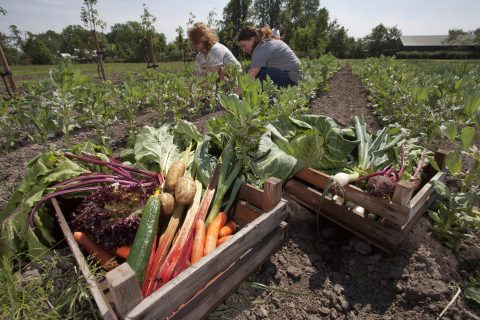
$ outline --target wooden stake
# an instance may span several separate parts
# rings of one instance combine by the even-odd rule
[[[147,41],[149,51],[150,61],[150,65],[147,65],[147,68],[152,68],[157,69],[155,68],[159,65],[156,65],[155,56],[155,54],[153,46],[152,36],[148,34]]]
[[[5,55],[2,47],[0,45],[0,63],[4,69],[4,73],[7,78],[10,88],[8,88],[10,96],[11,96],[17,92],[16,84],[13,78],[12,73]]]
[[[103,58],[102,60],[103,53],[100,49],[99,43],[97,39],[96,32],[94,29],[90,31],[92,32],[91,33],[96,47],[97,55],[96,53],[97,66],[99,74],[100,79],[102,82],[107,80],[106,79],[103,63]]]

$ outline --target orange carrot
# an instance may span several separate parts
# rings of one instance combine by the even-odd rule
[[[128,255],[130,251],[131,247],[127,246],[119,246],[121,247],[117,247],[114,251],[115,256],[125,259],[127,259]]]
[[[235,221],[234,220],[230,220],[220,229],[219,234],[219,238],[226,237],[224,236],[232,235],[235,231],[237,227],[237,225]]]
[[[194,235],[192,251],[190,260],[192,265],[196,263],[199,259],[203,257],[205,242],[206,234],[206,230],[204,221],[200,219],[196,221],[195,226],[195,235]]]
[[[217,215],[212,221],[209,226],[207,232],[205,243],[204,253],[204,257],[206,255],[215,249],[217,245],[218,235],[221,228],[225,225],[227,218],[227,216],[225,212],[221,212],[217,214]]]
[[[234,236],[232,235],[226,235],[228,236],[224,236],[218,239],[217,243],[217,247],[222,244],[222,243],[226,241],[232,237]]]
[[[92,255],[97,262],[106,270],[110,270],[114,268],[118,265],[114,258],[114,256],[105,249],[101,247],[88,237],[88,235],[82,232],[76,231],[73,235],[75,240],[91,255]]]

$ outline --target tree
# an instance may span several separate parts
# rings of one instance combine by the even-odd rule
[[[369,55],[377,57],[383,54],[391,54],[397,49],[401,48],[401,43],[400,38],[402,34],[400,30],[396,27],[387,28],[382,23],[373,28],[371,33],[364,38],[367,44],[367,48]]]
[[[330,23],[328,29],[327,34],[328,40],[327,45],[325,51],[330,53],[339,58],[344,58],[350,55],[350,48],[347,46],[352,42],[349,42],[349,38],[347,34],[347,30],[342,26],[339,25],[335,19],[334,21]]]
[[[144,61],[147,54],[146,48],[144,44],[144,34],[140,23],[132,21],[129,21],[125,23],[117,23],[112,26],[111,31],[106,37],[109,44],[113,45],[115,49],[114,51],[115,57],[126,62],[137,62]]]
[[[236,55],[240,54],[241,52],[240,48],[236,44],[236,40],[235,38],[240,29],[249,23],[250,18],[251,14],[250,9],[251,9],[252,1],[250,0],[230,0],[226,6],[223,11],[223,21],[220,25],[219,36],[221,42],[231,49],[232,53]]]
[[[29,45],[30,59],[31,57],[32,64],[54,64],[55,60],[54,54],[46,44],[37,36],[32,38],[31,42]]]
[[[284,19],[291,22],[284,22],[285,27],[284,34],[284,40],[300,55],[316,57],[323,53],[327,45],[327,35],[329,14],[325,8],[319,8],[319,2],[315,0],[302,1],[298,0],[288,0],[284,15]]]
[[[282,6],[285,0],[256,0],[253,5],[253,10],[256,21],[260,26],[268,25],[272,28],[280,26],[280,21],[282,9]]]
[[[103,63],[102,57],[103,53],[100,47],[99,42],[97,38],[97,33],[96,31],[97,27],[103,28],[107,25],[102,20],[98,19],[98,13],[95,7],[97,0],[84,0],[81,9],[81,19],[85,26],[89,28],[91,32],[93,41],[96,49],[96,57],[98,69],[99,76],[101,81],[105,81],[106,79]]]
[[[9,27],[11,36],[10,34],[9,38],[10,42],[12,42],[14,46],[23,51],[24,49],[25,44],[27,35],[25,32],[20,31],[16,25],[10,25]]]
[[[61,53],[60,52],[60,51],[62,40],[62,36],[54,31],[50,30],[47,31],[36,36],[36,39],[41,42],[50,50],[53,55]]]
[[[473,33],[475,37],[475,40],[474,40],[477,45],[480,45],[480,28],[478,28],[474,30]]]
[[[157,21],[155,16],[151,15],[148,9],[145,4],[143,4],[144,12],[141,17],[142,21],[141,25],[143,33],[143,37],[148,47],[148,51],[149,61],[150,65],[147,65],[147,69],[149,67],[157,68],[156,61],[154,46],[156,34],[155,29],[153,24]]]
[[[480,45],[480,28],[476,28],[478,29],[470,31],[465,31],[462,29],[452,29],[448,31],[448,38],[446,42],[451,43],[455,42],[461,44],[467,44],[472,42],[478,45]]]
[[[79,25],[69,25],[62,30],[61,35],[61,39],[60,52],[66,53],[75,54],[77,50],[81,52],[85,52],[89,48],[90,36],[90,32]]]

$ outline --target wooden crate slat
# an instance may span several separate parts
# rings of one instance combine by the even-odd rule
[[[415,190],[415,183],[408,181],[400,180],[397,184],[395,188],[394,193],[392,197],[392,202],[396,203],[402,206],[409,206],[409,203]]]
[[[118,319],[112,307],[107,303],[107,299],[103,293],[99,288],[97,283],[95,280],[93,275],[89,269],[88,264],[85,258],[73,236],[70,228],[67,223],[58,203],[54,197],[51,201],[54,207],[58,222],[72,253],[73,254],[82,273],[89,285],[91,293],[99,309],[99,311],[103,318],[107,320],[116,320]]]
[[[236,290],[243,280],[251,274],[262,264],[269,258],[271,254],[279,249],[284,242],[286,232],[285,227],[278,226],[266,237],[257,243],[254,247],[250,249],[224,271],[220,274],[205,287],[201,290],[187,303],[181,306],[169,319],[188,320],[204,319],[229,295]]]
[[[118,313],[123,318],[128,312],[143,299],[140,286],[133,270],[127,262],[126,262],[106,273],[106,281],[110,289],[111,294]]]
[[[422,189],[417,192],[410,202],[411,210],[412,214],[414,214],[419,211],[419,209],[429,197],[431,197],[435,190],[434,186],[430,183],[428,183],[424,185]],[[445,168],[444,170],[437,173],[430,181],[439,181],[443,182],[445,179],[447,174]]]
[[[264,195],[264,191],[257,188],[250,184],[246,183],[244,183],[240,189],[238,197],[241,200],[247,201],[251,204],[259,208],[262,208]]]
[[[248,204],[246,201],[238,201],[237,204],[235,211],[235,220],[237,224],[240,228],[243,228],[244,226],[258,218],[262,213],[260,210],[253,206]]]
[[[432,204],[435,199],[434,195],[436,191],[434,187],[431,183],[427,183],[411,200],[411,213],[406,223],[403,227],[404,230],[408,230],[415,224],[426,209]],[[447,174],[445,168],[443,170],[437,173],[430,181],[445,181]]]
[[[345,206],[339,206],[332,201],[325,198],[322,200],[322,194],[318,191],[306,186],[300,182],[295,180],[290,180],[285,186],[285,190],[292,198],[313,211],[318,213],[324,217],[340,225],[346,229],[383,250],[390,253],[394,250],[397,244],[401,240],[402,234],[399,230],[393,229],[386,226],[382,226],[379,222],[364,218],[353,213]],[[320,202],[321,200],[321,210],[317,210]]]
[[[275,177],[271,177],[264,183],[264,195],[261,208],[264,212],[268,212],[273,209],[276,205],[282,198],[282,181]]]
[[[287,217],[286,202],[282,200],[278,203],[276,207],[269,212],[263,214],[250,224],[246,226],[233,236],[232,240],[227,242],[222,246],[216,249],[208,255],[167,283],[161,288],[145,299],[138,305],[128,313],[126,319],[162,319],[170,315],[183,303],[192,297],[196,292],[202,288],[214,277],[223,271],[243,253],[252,247],[263,237],[279,225]]]
[[[409,208],[382,198],[372,196],[363,190],[355,186],[347,185],[343,195],[338,194],[347,200],[363,207],[367,210],[373,212],[386,218],[397,225],[403,225],[407,218],[409,212]],[[323,189],[329,183],[329,177],[327,174],[311,168],[306,168],[297,173],[296,177],[318,187]]]

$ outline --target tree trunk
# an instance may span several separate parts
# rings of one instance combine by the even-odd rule
[[[103,63],[103,58],[102,60],[103,53],[100,49],[100,47],[97,39],[95,30],[91,30],[92,35],[96,49],[96,57],[97,65],[99,76],[101,81],[106,81],[106,78]]]
[[[147,42],[149,51],[150,59],[150,65],[146,67],[148,68],[152,68],[156,69],[157,65],[156,66],[155,54],[153,46],[153,43],[151,35],[150,34],[147,38]]]
[[[4,70],[4,77],[6,77],[8,81],[7,89],[8,92],[10,96],[11,96],[16,93],[17,87],[16,89],[16,84],[13,78],[13,76],[9,66],[8,61],[7,61],[2,47],[0,45],[0,63],[2,66]],[[8,88],[9,84],[10,88]]]

